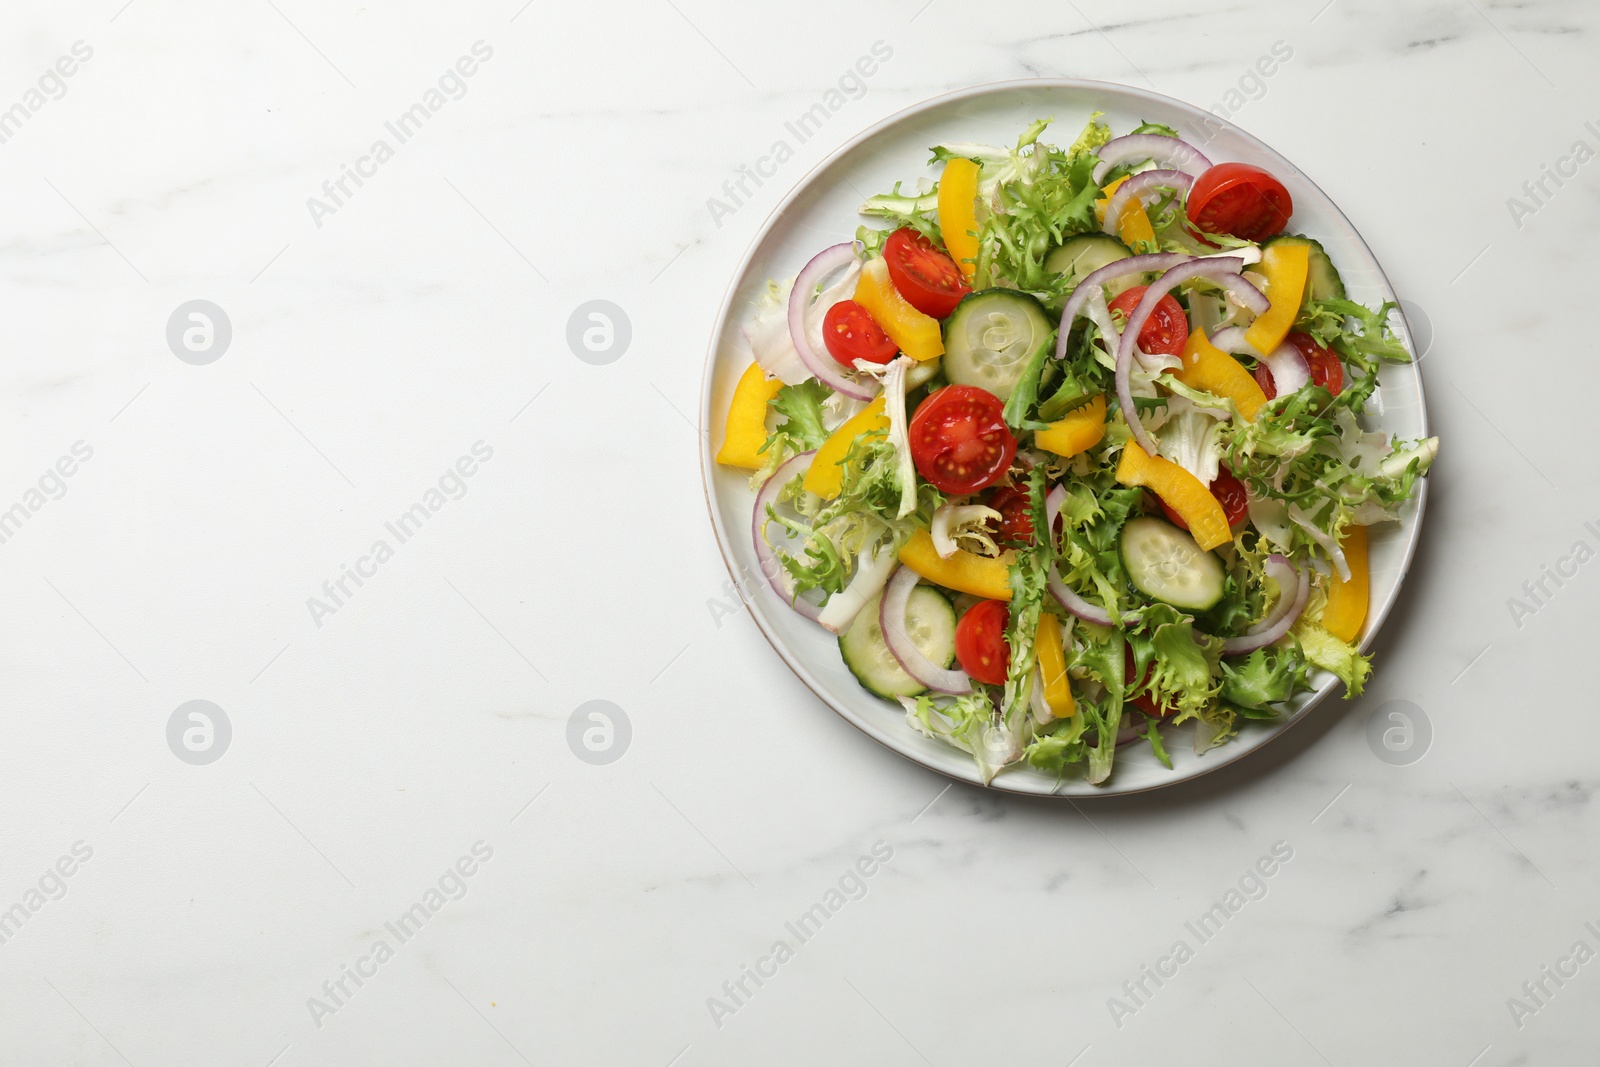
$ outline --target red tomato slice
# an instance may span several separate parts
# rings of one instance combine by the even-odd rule
[[[958,267],[950,257],[935,247],[924,235],[908,226],[891,233],[884,246],[883,255],[893,284],[902,297],[917,310],[932,317],[942,319],[952,312],[963,296],[971,291]]]
[[[1187,196],[1186,212],[1189,220],[1197,229],[1210,233],[1225,234],[1258,243],[1282,231],[1293,213],[1292,198],[1282,183],[1267,171],[1247,164],[1229,162],[1214,165],[1196,178]]]
[[[957,660],[964,671],[978,681],[994,685],[1003,685],[1006,681],[1009,658],[1009,649],[1004,635],[1009,621],[1009,608],[1005,601],[985,600],[968,610],[957,623],[954,638]]]
[[[841,364],[853,370],[855,360],[859,359],[878,364],[885,364],[891,361],[899,349],[864,306],[852,300],[844,300],[833,305],[824,316],[823,337],[828,352]]]
[[[1313,384],[1326,388],[1332,396],[1337,396],[1342,391],[1344,376],[1342,364],[1335,353],[1319,344],[1311,335],[1301,332],[1291,332],[1287,338],[1307,361]]]
[[[1009,468],[1016,451],[1017,441],[1003,421],[1003,403],[990,392],[971,385],[950,385],[936,391],[920,404],[909,424],[908,438],[915,466],[924,479],[949,495],[968,495],[998,482]]]
[[[1337,396],[1342,391],[1344,376],[1342,364],[1335,353],[1319,344],[1311,335],[1299,331],[1288,334],[1287,341],[1293,344],[1307,361],[1312,384],[1325,387],[1332,396]],[[1253,374],[1269,401],[1277,397],[1276,387],[1270,368],[1263,360],[1257,364]]]
[[[1234,526],[1242,522],[1248,513],[1248,496],[1246,488],[1225,465],[1219,465],[1218,476],[1208,485],[1211,492],[1223,506],[1228,524]],[[1169,521],[1185,531],[1189,530],[1186,521],[1162,500],[1161,506]]]
[[[1253,372],[1256,381],[1269,401],[1274,400],[1277,395],[1275,383],[1270,367],[1264,360],[1258,362]]]
[[[989,491],[986,505],[1001,513],[997,535],[997,543],[1011,547],[1024,547],[1032,545],[1034,534],[1032,520],[1030,495],[1025,487],[1012,485],[995,487]]]
[[[1180,355],[1183,351],[1189,334],[1188,320],[1176,298],[1168,294],[1161,298],[1139,333],[1138,346],[1148,354]],[[1116,297],[1109,305],[1111,309],[1122,313],[1125,319],[1132,314],[1147,290],[1148,286],[1134,286]]]
[[[1128,702],[1152,718],[1165,719],[1176,714],[1177,709],[1165,704],[1158,704],[1147,691],[1133,698]],[[1126,690],[1130,691],[1148,681],[1149,675],[1154,666],[1153,662],[1148,665],[1144,676],[1135,682],[1132,678],[1135,667],[1135,662],[1132,649],[1124,644]]]

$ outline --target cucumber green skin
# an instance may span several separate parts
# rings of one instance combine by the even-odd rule
[[[1267,241],[1263,248],[1279,243],[1304,245],[1310,249],[1306,299],[1315,301],[1346,298],[1346,291],[1343,281],[1326,252],[1317,240],[1301,235],[1280,235]]]
[[[942,358],[944,372],[950,383],[970,385],[985,389],[1003,401],[1007,400],[1034,356],[1053,343],[1054,323],[1042,304],[1031,295],[1014,289],[992,288],[971,293],[964,297],[944,323],[943,332],[945,352]],[[968,329],[970,318],[987,310],[1004,311],[1009,318],[1022,317],[1032,328],[1031,343],[1024,349],[1018,349],[1018,358],[1003,366],[976,358],[977,349],[969,342]]]
[[[1119,536],[1119,552],[1131,583],[1142,593],[1154,599],[1188,611],[1201,612],[1215,606],[1224,596],[1225,577],[1221,563],[1213,553],[1200,550],[1189,534],[1162,520],[1146,516],[1127,520]],[[1150,570],[1150,564],[1139,558],[1137,552],[1130,552],[1130,540],[1164,538],[1183,550],[1185,558],[1175,565],[1189,570],[1188,578],[1201,584],[1202,588],[1193,591],[1194,595],[1175,595],[1169,583],[1161,579]]]
[[[877,695],[890,699],[921,694],[927,690],[901,668],[884,641],[879,619],[882,592],[866,604],[851,625],[838,639],[842,659],[863,687]],[[948,668],[955,660],[954,634],[957,616],[948,599],[931,586],[919,585],[912,590],[907,609],[907,628],[920,651],[938,666]]]
[[[1094,270],[1133,255],[1132,251],[1116,237],[1102,233],[1088,233],[1071,236],[1059,247],[1049,253],[1043,263],[1044,270],[1054,273],[1068,274],[1074,286]],[[1108,301],[1133,284],[1134,279],[1123,279],[1106,286],[1106,294]]]

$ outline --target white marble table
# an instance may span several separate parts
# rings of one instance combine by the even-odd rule
[[[1600,916],[1596,877],[1594,617],[1600,598],[1593,278],[1600,184],[1596,9],[1577,3],[1082,3],[816,3],[775,11],[718,0],[614,4],[105,0],[67,5],[17,0],[0,33],[0,301],[7,325],[0,369],[0,677],[7,717],[0,910],[0,1062],[86,1065],[709,1064],[1573,1064],[1593,1059],[1600,980]],[[946,88],[1006,78],[1067,75],[1122,81],[1219,109],[1284,152],[1341,203],[1432,331],[1424,371],[1443,448],[1410,587],[1379,643],[1376,682],[1230,771],[1154,795],[1068,806],[955,787],[869,743],[796,683],[743,614],[718,611],[726,580],[702,502],[693,413],[711,317],[745,246],[787,187],[859,128]],[[1433,737],[1421,761],[1390,766],[1368,748],[1368,718],[1398,699],[1423,710]],[[614,302],[632,326],[620,359],[581,361],[567,344],[569,317],[591,299]],[[618,706],[609,765],[581,761],[568,720],[590,700]],[[877,63],[802,140],[790,127],[880,43]],[[182,319],[169,348],[168,319],[193,299],[222,308],[231,338]],[[1259,82],[1248,72],[1278,44],[1293,54]]]

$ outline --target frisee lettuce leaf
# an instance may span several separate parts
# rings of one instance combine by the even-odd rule
[[[1239,707],[1255,711],[1266,711],[1273,705],[1288,699],[1298,691],[1307,687],[1306,678],[1308,663],[1298,641],[1291,638],[1289,644],[1267,646],[1242,657],[1228,657],[1221,661],[1221,699]]]
[[[816,448],[826,441],[829,433],[824,424],[823,402],[833,393],[829,388],[813,378],[796,385],[784,385],[769,404],[784,418],[773,433],[787,435],[796,452],[802,452]]]

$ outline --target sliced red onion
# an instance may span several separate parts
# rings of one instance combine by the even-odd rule
[[[1055,354],[1056,359],[1064,358],[1070,329],[1077,316],[1085,311],[1092,294],[1098,289],[1103,294],[1104,284],[1132,275],[1168,270],[1189,260],[1188,256],[1178,253],[1157,253],[1136,256],[1112,262],[1084,277],[1074,289],[1063,310]]]
[[[1285,343],[1263,358],[1272,373],[1273,382],[1277,396],[1288,396],[1309,383],[1311,379],[1309,364],[1302,353],[1293,344]]]
[[[1041,678],[1041,672],[1036,664],[1032,674],[1030,689],[1030,707],[1035,722],[1042,727],[1052,721],[1055,717],[1044,696],[1044,688]]]
[[[1273,544],[1287,551],[1291,548],[1292,533],[1284,500],[1268,496],[1261,496],[1247,486],[1248,511],[1250,521],[1261,535]]]
[[[971,680],[965,672],[940,667],[922,653],[904,629],[910,595],[920,576],[909,568],[902,566],[895,571],[885,588],[880,604],[880,624],[886,645],[905,672],[922,685],[937,692],[953,695],[964,695],[972,692]]]
[[[1241,258],[1246,268],[1255,264],[1262,260],[1262,253],[1259,246],[1252,244],[1248,244],[1207,254],[1199,258]]]
[[[1250,356],[1257,359],[1264,358],[1247,340],[1245,328],[1240,326],[1230,326],[1218,330],[1208,338],[1211,344],[1222,352],[1233,354]]]
[[[837,392],[858,400],[870,400],[875,394],[870,385],[857,382],[845,376],[839,363],[828,353],[817,353],[811,346],[807,333],[805,319],[813,295],[822,280],[834,271],[847,267],[856,260],[854,243],[846,242],[829,247],[817,255],[800,271],[791,290],[788,308],[788,324],[792,342],[802,362],[821,381]]]
[[[1082,620],[1104,626],[1112,626],[1116,623],[1107,611],[1088,602],[1068,587],[1060,576],[1056,565],[1052,562],[1048,574],[1048,589],[1062,607],[1071,614]],[[1047,526],[1053,536],[1056,520],[1066,496],[1066,488],[1057,484],[1046,497]]]
[[[1268,310],[1271,305],[1270,299],[1250,281],[1235,272],[1212,279],[1234,302],[1258,315]],[[1241,254],[1231,254],[1200,257],[1206,261],[1222,262],[1229,260],[1237,261],[1242,266],[1246,264],[1246,257]]]
[[[774,504],[783,488],[797,475],[807,470],[815,454],[814,450],[796,455],[779,466],[763,485],[755,501],[752,528],[754,549],[760,569],[775,592],[796,611],[807,618],[816,621],[821,613],[822,606],[798,597],[784,583],[785,572],[773,548],[767,541],[764,534],[768,508]]]
[[[1125,325],[1117,353],[1115,379],[1118,399],[1133,438],[1149,455],[1156,455],[1159,449],[1139,418],[1132,398],[1130,377],[1136,340],[1160,300],[1179,285],[1196,280],[1206,280],[1230,290],[1230,285],[1236,283],[1255,293],[1265,304],[1266,298],[1238,276],[1242,268],[1242,260],[1235,258],[1202,258],[1189,260],[1167,270],[1149,286]]]
[[[1302,528],[1327,554],[1336,572],[1342,580],[1349,581],[1352,575],[1347,558],[1336,540],[1318,527],[1309,514],[1296,504],[1288,504],[1287,513],[1291,521]]]
[[[1112,235],[1118,234],[1121,215],[1130,200],[1137,198],[1143,203],[1147,192],[1157,189],[1168,189],[1187,194],[1194,181],[1192,176],[1180,170],[1159,169],[1142,172],[1129,178],[1119,186],[1107,205],[1102,231]]]
[[[1052,563],[1048,575],[1048,589],[1062,607],[1067,612],[1084,621],[1103,626],[1114,626],[1115,622],[1106,610],[1088,602],[1068,587],[1060,576],[1056,566]]]
[[[1112,140],[1101,146],[1096,152],[1101,161],[1093,171],[1092,177],[1098,185],[1112,168],[1125,163],[1147,160],[1181,171],[1192,177],[1198,177],[1212,165],[1210,160],[1195,148],[1182,140],[1157,134],[1130,134]]]
[[[1086,315],[1100,330],[1108,353],[1114,355],[1121,338],[1121,331],[1116,325],[1102,288],[1097,285],[1086,302]]]
[[[899,565],[892,543],[878,543],[858,555],[851,580],[840,591],[829,596],[816,621],[829,633],[840,634],[847,630],[869,601],[883,590],[890,575]]]
[[[1054,538],[1056,522],[1060,514],[1060,510],[1066,499],[1067,491],[1064,485],[1057,484],[1046,495],[1047,524],[1049,529],[1049,535]]]
[[[1245,654],[1274,643],[1287,633],[1301,614],[1309,598],[1310,580],[1308,572],[1295,567],[1287,558],[1279,554],[1272,554],[1265,562],[1266,573],[1275,579],[1280,589],[1278,602],[1268,616],[1241,636],[1224,639],[1221,654],[1230,656]]]

